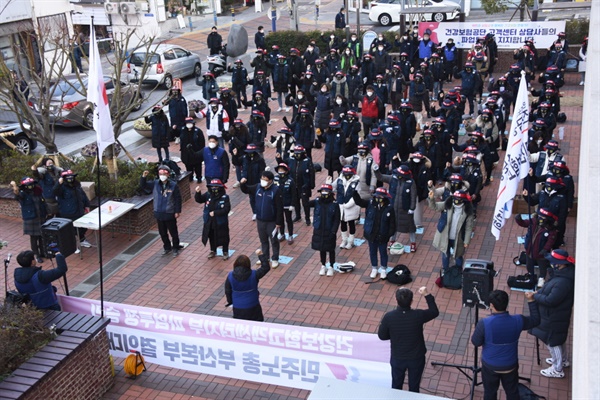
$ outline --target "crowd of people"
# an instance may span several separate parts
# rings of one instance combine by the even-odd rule
[[[550,309],[534,333],[549,346],[552,356],[543,376],[563,378],[562,368],[569,365],[553,330],[558,322],[547,322],[554,306],[548,286],[554,287],[560,276],[561,255],[575,264],[562,249],[568,214],[574,203],[574,184],[556,136],[557,125],[567,119],[560,107],[560,90],[564,83],[566,40],[561,32],[544,61],[538,60],[533,37],[514,52],[515,63],[504,73],[495,70],[498,52],[493,33],[477,39],[463,66],[457,64],[457,48],[451,39],[446,44],[433,43],[427,30],[421,38],[408,30],[391,43],[380,34],[366,50],[355,32],[346,41],[332,34],[311,42],[303,52],[296,48],[282,49],[275,44],[267,52],[262,26],[255,36],[256,54],[249,66],[251,75],[240,58],[230,65],[231,88],[221,88],[210,71],[196,79],[208,106],[194,109],[196,118],[189,117],[187,103],[178,88],[171,89],[165,104],[155,106],[145,120],[152,125],[152,145],[159,155],[158,180],[147,182],[148,171],[142,175],[139,185],[154,195],[154,210],[166,254],[180,254],[177,220],[181,212],[181,196],[168,163],[170,142],[178,139],[181,159],[192,180],[206,182],[206,192],[198,184],[194,200],[204,205],[202,242],[209,245],[208,259],[214,258],[221,247],[223,260],[229,259],[231,206],[227,190],[232,165],[235,172],[234,187],[247,194],[260,243],[258,270],[251,270],[249,257],[239,256],[224,288],[235,318],[264,320],[258,297],[258,281],[271,269],[278,268],[281,242],[294,245],[295,225],[302,220],[312,230],[311,247],[321,255],[315,273],[328,277],[335,276],[337,248],[350,255],[358,237],[364,236],[368,244],[372,279],[387,277],[390,246],[417,252],[416,232],[422,225],[425,205],[439,213],[432,245],[442,253],[441,275],[452,265],[461,266],[474,232],[478,206],[494,178],[494,171],[507,142],[506,130],[524,70],[533,97],[528,144],[531,168],[523,186],[523,195],[535,212],[526,218],[518,216],[516,222],[527,229],[525,243],[527,269],[532,275],[539,266],[538,293],[527,297]],[[33,178],[27,177],[12,187],[23,208],[24,233],[31,236],[31,248],[38,264],[44,260],[38,225],[50,214],[75,219],[86,213],[89,203],[72,171],[61,171],[47,158],[32,169]],[[406,368],[409,372],[409,390],[418,391],[425,347],[410,346],[411,358],[401,355],[404,345],[394,344],[395,331],[406,329],[386,315],[379,330],[380,339],[392,339],[394,387],[401,388]],[[514,366],[514,358],[499,364],[485,358],[488,341],[479,325],[472,343],[484,346],[484,371],[489,379],[498,379],[493,368]],[[430,310],[414,314],[414,322],[420,326],[438,315],[434,299],[422,288]],[[412,292],[397,292],[398,314],[406,314],[412,302]],[[207,42],[211,55],[221,51],[222,39],[214,27]],[[273,113],[283,116],[284,126],[272,132]],[[492,302],[497,312],[506,311],[507,298]],[[314,175],[323,167],[327,176],[320,185]],[[266,148],[276,148],[275,159],[265,157]],[[322,165],[313,161],[317,151],[324,153]],[[198,127],[195,119],[205,119],[205,131]],[[535,318],[516,328],[532,328]],[[356,228],[362,215],[364,219],[363,233]],[[245,122],[239,112],[249,109],[249,117]],[[87,244],[84,230],[80,232],[82,246]],[[544,70],[536,77],[535,70],[542,62]],[[571,315],[563,306],[561,318]],[[466,141],[461,139],[462,129],[469,135]],[[497,382],[485,387],[495,390]],[[162,109],[169,105],[169,117]],[[390,54],[397,47],[399,56]]]

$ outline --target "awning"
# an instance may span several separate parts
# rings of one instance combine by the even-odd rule
[[[72,13],[72,21],[74,25],[90,25],[90,20],[93,15],[94,19],[94,25],[102,25],[106,26],[110,25],[110,22],[108,16],[105,12],[103,4],[99,6],[84,6],[80,8],[82,9],[81,13]]]

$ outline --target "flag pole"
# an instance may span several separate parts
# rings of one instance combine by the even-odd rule
[[[104,297],[103,274],[103,259],[102,254],[103,250],[102,239],[102,224],[101,209],[102,205],[101,186],[101,176],[100,172],[102,161],[102,154],[103,150],[98,145],[97,150],[98,168],[96,169],[98,186],[97,192],[98,198],[98,255],[99,269],[100,291],[100,300],[101,318],[104,318]],[[94,23],[94,17],[91,15],[90,32],[90,46],[96,46],[96,39]],[[95,68],[97,63],[101,61],[95,57],[99,54],[95,51],[89,53],[93,58],[93,64]],[[101,76],[99,79],[103,79]]]

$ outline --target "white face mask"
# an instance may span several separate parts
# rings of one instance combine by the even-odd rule
[[[321,91],[322,93],[326,93],[327,91],[327,89],[326,88],[322,88]]]
[[[339,106],[340,105],[342,104],[342,100],[341,99],[337,99],[336,102]]]
[[[372,93],[374,92],[370,91],[365,92],[367,93],[367,96],[371,96],[374,94]]]
[[[213,142],[209,142],[208,145],[209,148],[212,149],[216,148],[217,146],[217,144]]]
[[[346,51],[346,53],[345,51],[346,55],[350,55],[350,51]]]
[[[414,158],[412,159],[414,163],[420,163],[421,161],[421,159],[419,158]]]
[[[379,35],[378,40],[382,41],[380,40],[383,40],[383,36],[380,36]]]
[[[192,129],[193,125],[194,124],[186,124],[186,128],[191,129]]]
[[[380,51],[383,51],[383,47],[378,47],[379,52]]]
[[[159,177],[160,181],[164,182],[165,181],[169,178],[168,177],[167,175],[159,175]]]
[[[537,140],[536,142],[539,146],[542,142],[542,140]]]
[[[266,187],[268,186],[269,182],[264,180],[261,180],[260,183],[261,187],[265,188]]]
[[[304,96],[302,94],[298,94],[297,97],[299,99],[303,99]]]

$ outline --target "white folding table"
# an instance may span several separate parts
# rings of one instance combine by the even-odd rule
[[[107,201],[97,208],[86,214],[72,223],[75,228],[85,228],[94,231],[96,238],[96,243],[98,243],[98,239],[97,235],[99,229],[104,227],[118,219],[129,212],[135,205],[131,203],[112,201]],[[129,236],[131,236],[131,227],[129,223],[128,226]],[[99,213],[101,213],[101,227],[99,224]],[[79,257],[82,257],[81,252]]]

